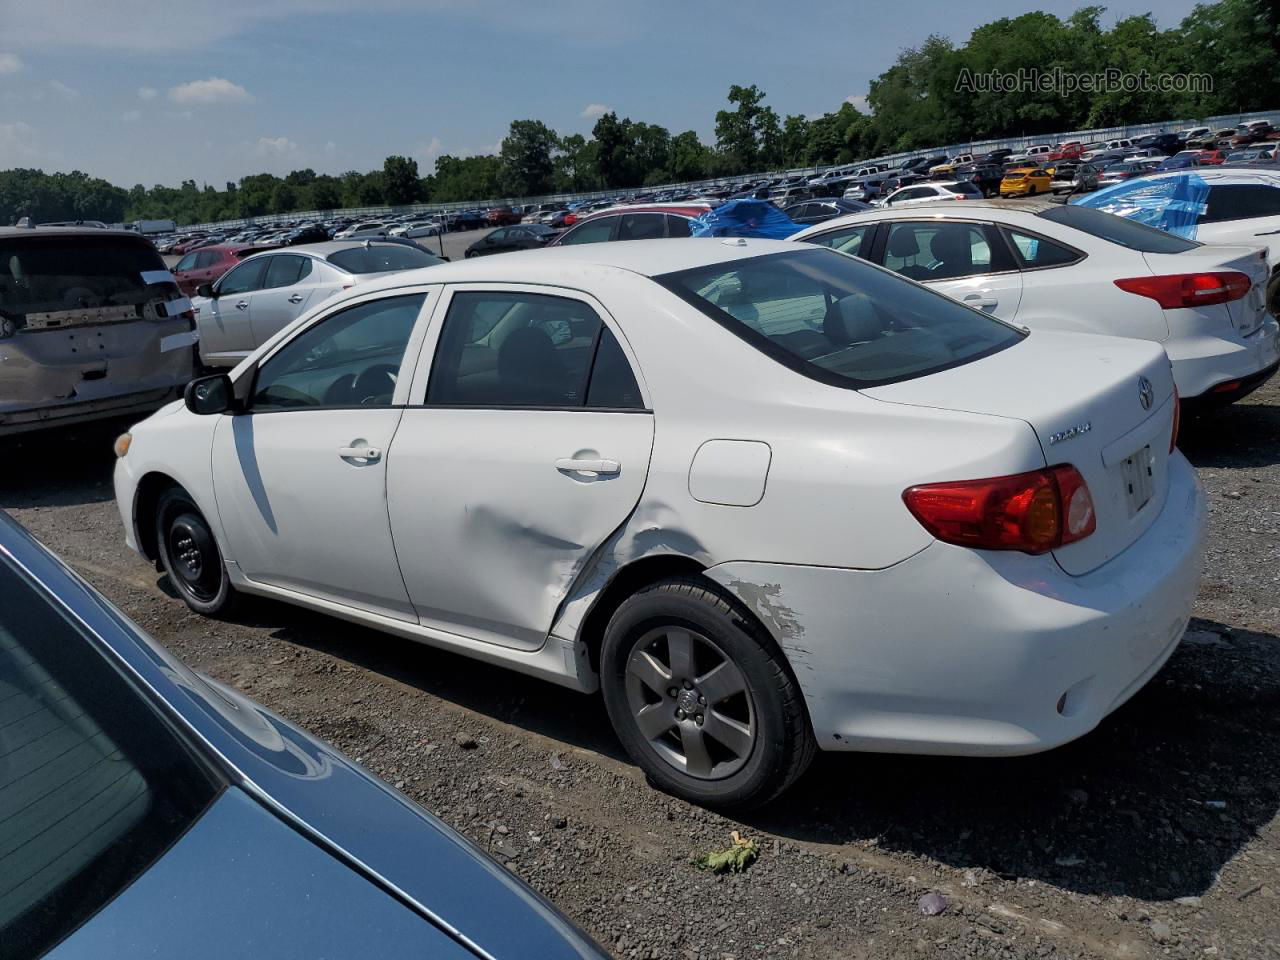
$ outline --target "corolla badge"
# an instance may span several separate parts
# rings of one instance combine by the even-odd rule
[[[1139,390],[1139,398],[1141,405],[1144,410],[1150,410],[1154,400],[1154,389],[1150,380],[1145,377],[1140,377],[1138,382]]]
[[[1069,428],[1049,435],[1048,439],[1048,443],[1052,445],[1081,436],[1091,431],[1092,427],[1091,421],[1086,421]]]

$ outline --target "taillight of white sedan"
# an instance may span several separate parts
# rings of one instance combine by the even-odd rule
[[[709,239],[581,245],[433,267],[362,286],[274,337],[232,373],[195,381],[185,397],[120,438],[115,483],[129,543],[162,568],[193,610],[221,616],[241,594],[264,594],[512,668],[588,693],[600,690],[621,741],[655,784],[700,803],[760,804],[789,786],[818,749],[993,755],[1041,751],[1085,734],[1159,670],[1185,630],[1200,574],[1206,508],[1193,470],[1174,448],[1178,402],[1168,361],[1156,343],[1019,329],[857,259],[795,243]]]

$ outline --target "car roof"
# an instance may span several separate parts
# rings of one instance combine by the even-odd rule
[[[7,239],[13,237],[25,237],[42,235],[106,237],[125,237],[136,240],[147,240],[141,234],[128,230],[80,226],[58,227],[43,226],[29,227],[0,227],[0,239]]]
[[[786,241],[736,238],[665,238],[659,239],[557,246],[444,263],[419,270],[403,271],[361,286],[360,293],[421,283],[503,282],[522,283],[549,283],[561,279],[571,288],[585,275],[605,276],[619,270],[647,277],[770,254],[795,253],[796,246]]]
[[[830,219],[795,234],[791,239],[812,235],[839,226],[893,219],[920,219],[932,215],[958,218],[973,217],[990,217],[997,219],[1007,216],[1034,215],[1062,205],[1048,200],[1024,199],[1016,201],[975,200],[941,201],[894,208],[876,208]]]
[[[286,253],[300,255],[308,255],[320,259],[326,259],[332,253],[344,250],[363,247],[367,241],[372,245],[382,243],[398,246],[405,246],[397,241],[389,241],[374,237],[343,240],[333,240],[283,247],[263,248],[261,252],[267,254]]]
[[[593,212],[589,215],[578,219],[578,223],[608,215],[617,215],[623,213],[666,213],[693,218],[699,217],[712,208],[710,204],[704,203],[692,203],[688,204],[627,204],[612,206]]]

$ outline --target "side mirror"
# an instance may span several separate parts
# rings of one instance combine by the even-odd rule
[[[195,379],[188,384],[184,392],[184,403],[188,410],[198,415],[209,415],[227,412],[234,406],[234,388],[229,376],[224,373]]]
[[[196,294],[201,297],[211,299],[216,297],[212,283],[202,283],[196,289]]]

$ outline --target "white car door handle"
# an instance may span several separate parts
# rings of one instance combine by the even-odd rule
[[[979,307],[994,307],[998,305],[998,299],[993,297],[979,294],[971,294],[963,297],[963,302],[968,305]]]
[[[616,475],[620,473],[620,465],[617,461],[604,459],[585,459],[563,458],[555,462],[556,470],[563,472],[571,472],[594,473],[598,475]]]
[[[288,302],[293,304],[297,304],[301,302],[305,299],[303,295],[295,293],[288,298]]]
[[[236,309],[240,310],[244,310],[249,307],[249,303],[245,300],[241,300],[235,304]]]
[[[380,448],[365,446],[356,447],[346,447],[338,449],[338,454],[341,459],[350,459],[363,460],[370,463],[379,461],[382,454]]]

